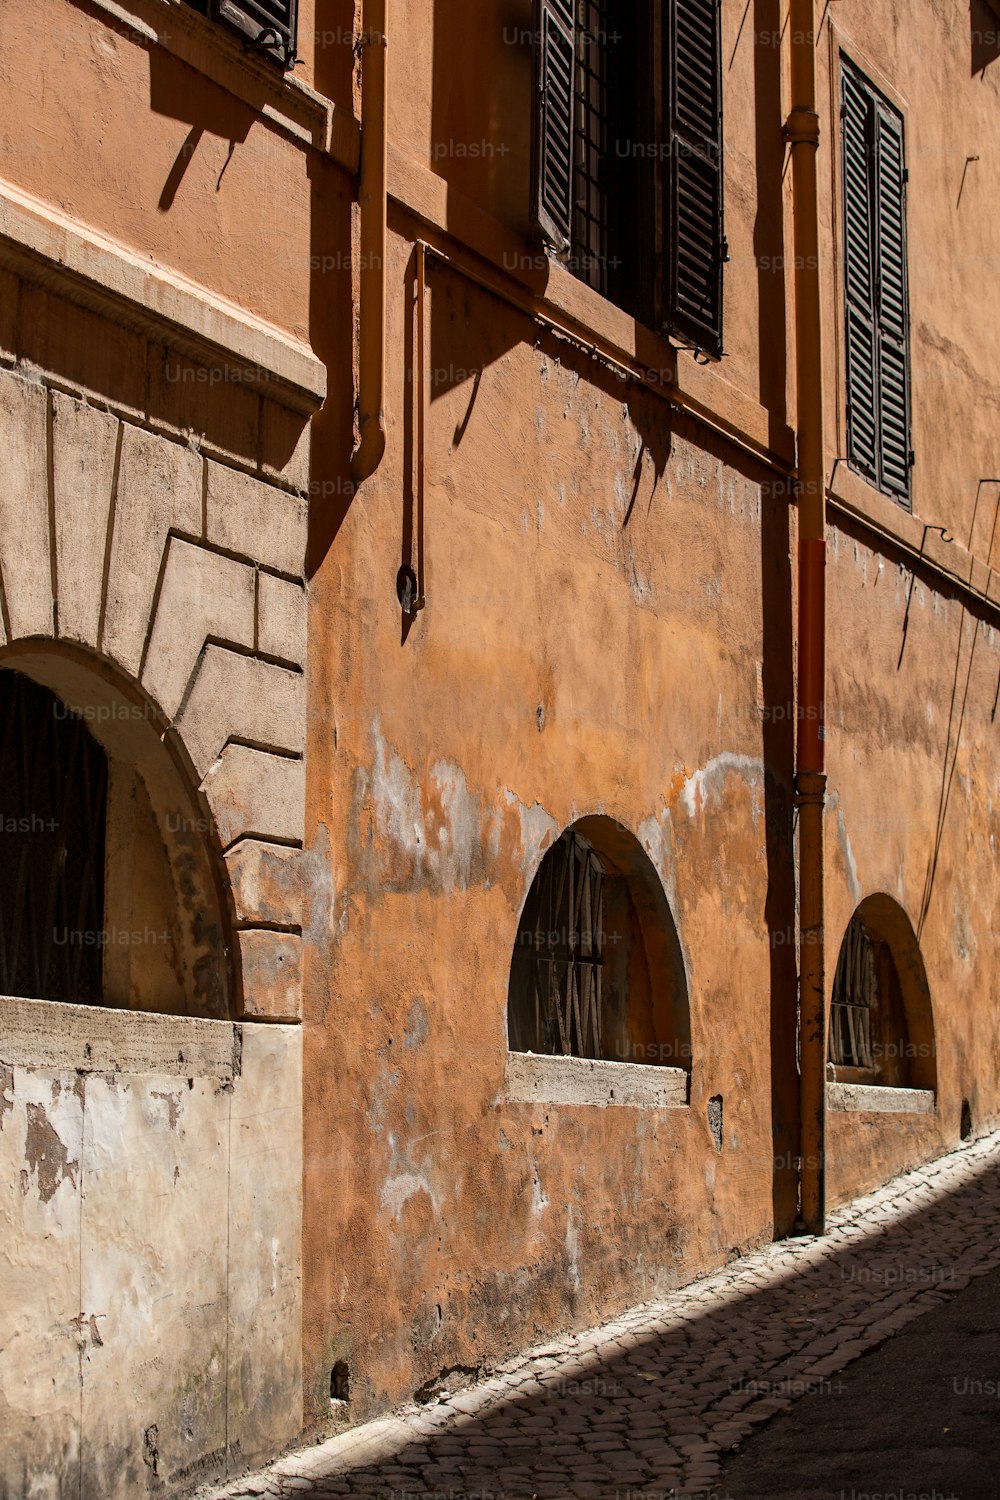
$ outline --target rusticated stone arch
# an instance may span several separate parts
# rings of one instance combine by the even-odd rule
[[[97,931],[70,930],[60,941],[100,951],[100,1003],[115,1007],[219,1018],[237,1014],[231,906],[214,823],[205,797],[198,793],[184,745],[148,697],[109,663],[79,649],[32,641],[0,650],[0,673],[16,672],[47,689],[39,713],[49,706],[79,720],[85,732],[102,750],[106,768],[101,925]],[[31,739],[32,724],[11,726]]]
[[[242,976],[238,988],[212,981],[224,1010],[271,1019],[297,1019],[300,1011],[301,851],[304,823],[305,501],[299,496],[193,449],[182,435],[153,431],[120,415],[10,371],[0,371],[0,642],[7,660],[85,711],[118,702],[141,706],[145,729],[161,738],[161,774],[186,773],[191,809],[183,813],[178,788],[159,787],[162,814],[191,822],[207,849],[214,843],[232,932],[233,974]],[[145,736],[136,729],[133,750],[147,754]],[[160,776],[148,755],[143,763],[152,784]],[[207,938],[198,953],[207,964]]]
[[[691,1038],[688,982],[677,928],[659,875],[639,841],[626,827],[606,815],[592,815],[576,820],[544,855],[521,912],[512,957],[508,996],[508,1038],[511,1051],[569,1053],[612,1061],[660,1064],[691,1071]],[[576,1039],[563,1039],[558,1024],[539,1026],[539,977],[546,981],[549,970],[557,971],[558,987],[565,991],[573,951],[580,956],[580,989],[592,984],[588,971],[601,968],[598,1037],[591,1026],[583,1050]],[[566,918],[564,872],[572,870],[572,879],[590,880],[591,888]]]
[[[924,962],[913,926],[903,908],[888,894],[876,893],[864,898],[853,913],[841,944],[834,973],[829,1038],[831,1064],[838,1082],[872,1083],[937,1092],[935,1027],[932,1001]],[[854,1002],[854,1009],[868,1008],[868,1042],[855,1047],[847,1061],[843,1039],[857,1023],[846,1014],[845,1000]]]

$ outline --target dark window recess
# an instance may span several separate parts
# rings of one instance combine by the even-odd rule
[[[298,0],[185,0],[190,6],[209,18],[237,32],[248,42],[265,54],[279,60],[285,69],[291,68],[296,61],[297,20]]]
[[[74,716],[52,693],[15,671],[0,671],[0,987],[3,993],[34,998],[101,1003],[102,966],[107,759],[81,718]]]
[[[843,64],[842,107],[848,450],[849,463],[886,494],[909,506],[911,464],[906,231],[906,177],[902,118],[873,86],[845,60]]]
[[[721,76],[718,0],[536,0],[536,87],[539,92],[534,124],[534,224],[568,269],[648,326],[661,328],[699,349],[718,355],[722,347],[722,267],[726,252],[723,230]]]
[[[848,925],[838,958],[833,987],[830,1021],[829,1058],[839,1081],[876,1083],[896,1086],[909,1084],[910,1049],[904,1002],[898,973],[889,944],[867,928],[857,913]]]
[[[567,831],[546,855],[528,897],[517,936],[509,1014],[510,1043],[513,1049],[541,1054],[599,1058],[603,1056],[603,897],[604,869],[599,856],[587,839]]]

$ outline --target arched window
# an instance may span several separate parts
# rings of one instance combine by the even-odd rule
[[[636,839],[623,827],[607,817],[588,817],[565,830],[543,857],[521,913],[512,958],[508,999],[508,1038],[511,1052],[669,1065],[687,1069],[690,1064],[690,1033],[684,965],[676,929],[656,870]]]
[[[82,659],[82,655],[18,646],[0,660],[0,984],[6,994],[29,998],[221,1018],[230,1011],[230,957],[221,886],[208,836],[211,826],[155,708],[117,685],[107,664]]]
[[[840,950],[833,981],[829,1035],[829,1065],[835,1082],[934,1089],[936,1078],[932,1017],[926,976],[917,941],[905,912],[888,896],[876,895],[864,900],[849,921]]]
[[[0,784],[3,806],[0,821],[0,982],[6,995],[95,1002],[102,999],[102,949],[97,937],[104,929],[105,824],[108,776],[107,757],[79,717],[73,716],[54,694],[18,672],[0,672]]]
[[[603,1056],[602,1046],[607,1027],[604,1013],[607,997],[603,984],[604,953],[603,906],[604,868],[594,847],[579,834],[567,830],[547,854],[531,888],[518,931],[510,1011],[511,1046],[516,1050],[594,1058]]]

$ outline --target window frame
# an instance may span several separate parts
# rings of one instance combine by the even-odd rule
[[[627,163],[629,224],[622,230],[621,193],[613,191],[624,170],[616,134],[623,122],[612,108],[588,115],[608,128],[601,159],[617,166],[605,195],[606,223],[585,239],[580,226],[594,217],[577,202],[579,184],[597,176],[580,170],[581,156],[592,158],[593,145],[580,137],[580,119],[586,111],[586,91],[580,83],[597,72],[581,52],[591,40],[580,19],[589,0],[535,0],[535,93],[532,122],[531,224],[551,255],[573,275],[644,326],[714,360],[722,357],[724,340],[724,267],[726,260],[721,0],[642,0],[638,22],[646,31],[630,48],[645,70],[649,87],[638,87],[631,98],[632,159]],[[715,32],[711,92],[687,104],[676,90],[678,36],[703,37],[707,25]],[[554,35],[565,47],[567,5],[573,12],[573,99],[556,119],[547,89]],[[681,275],[681,246],[696,243],[700,234],[714,245],[707,271],[699,277]],[[569,199],[556,223],[547,194],[553,182],[569,180]],[[705,289],[703,317],[692,303],[701,285]],[[698,174],[711,185],[707,197],[695,191]],[[603,238],[609,254],[595,257],[594,239]],[[617,234],[628,249],[627,265],[613,242]],[[699,200],[711,205],[702,221],[697,218]],[[685,5],[692,13],[686,26],[681,23]],[[680,204],[687,205],[687,218],[682,218]],[[606,83],[616,71],[609,65]]]

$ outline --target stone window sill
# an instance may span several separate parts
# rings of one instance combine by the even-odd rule
[[[109,1073],[147,1074],[232,1079],[240,1074],[241,1023],[130,1010],[0,995],[0,1061],[10,1066]]]
[[[883,1113],[930,1114],[935,1110],[935,1097],[932,1091],[881,1085],[833,1082],[826,1085],[827,1107],[833,1111]]]
[[[512,1052],[508,1054],[506,1073],[506,1098],[508,1102],[607,1107],[674,1108],[688,1104],[688,1076],[685,1070],[666,1066]]]

